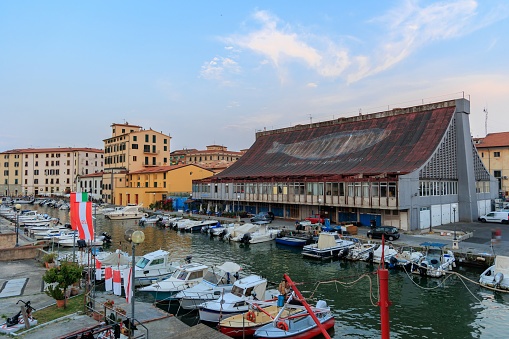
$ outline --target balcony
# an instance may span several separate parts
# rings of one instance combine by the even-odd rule
[[[144,166],[147,167],[153,167],[162,166],[162,162],[156,162],[155,164],[151,163],[144,163]]]

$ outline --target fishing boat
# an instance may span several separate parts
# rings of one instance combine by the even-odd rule
[[[320,232],[318,242],[314,244],[304,246],[302,254],[304,257],[308,257],[318,259],[325,259],[333,257],[338,257],[344,254],[346,250],[348,250],[355,246],[353,241],[341,239],[341,236],[336,233],[328,232]]]
[[[158,303],[167,303],[170,301],[175,299],[174,296],[181,291],[193,287],[201,282],[208,269],[206,265],[195,263],[189,263],[177,267],[176,271],[168,278],[162,280],[140,289],[139,292],[146,292],[152,295]]]
[[[426,253],[422,260],[419,263],[419,272],[421,275],[425,275],[433,277],[440,277],[445,274],[445,272],[452,270],[452,267],[455,266],[455,260],[454,253],[450,250],[445,250],[446,243],[432,243],[426,242],[419,245],[426,247]]]
[[[193,309],[198,309],[199,305],[205,302],[218,299],[222,293],[227,293],[231,291],[234,283],[239,277],[238,272],[242,269],[238,264],[231,262],[226,262],[219,266],[214,266],[209,269],[202,281],[198,284],[190,288],[176,294],[175,298],[179,300],[181,307],[188,310]]]
[[[286,237],[276,238],[276,243],[281,245],[297,247],[302,247],[306,245],[308,240],[308,239],[296,237],[288,236],[284,236]]]
[[[480,277],[479,283],[483,286],[491,287],[499,289],[509,290],[509,257],[505,256],[497,255],[495,258],[494,265],[491,266],[482,273]]]
[[[376,244],[372,243],[363,243],[359,242],[355,244],[355,245],[350,251],[347,257],[347,259],[355,261],[358,260],[366,260],[369,258],[370,254],[372,254],[377,246]]]
[[[421,251],[416,251],[410,246],[403,246],[395,257],[392,257],[389,262],[390,262],[391,266],[403,266],[410,271],[413,271],[417,266],[418,268],[419,262],[423,260],[424,255]]]
[[[236,281],[231,291],[231,292],[221,295],[220,299],[206,302],[200,305],[199,310],[200,319],[202,322],[217,323],[222,320],[231,316],[243,313],[248,311],[249,304],[246,302],[249,300],[266,300],[273,299],[280,293],[276,290],[267,290],[267,280],[257,275],[252,275]]]
[[[208,227],[213,225],[217,225],[218,221],[216,220],[200,220],[202,221],[197,221],[191,222],[187,225],[184,227],[184,231],[189,232],[201,232],[202,228],[204,227]]]
[[[268,229],[266,224],[261,224],[257,232],[248,233],[244,234],[240,242],[247,244],[253,244],[265,242],[272,241],[276,239],[278,234],[279,234],[279,230],[272,229]]]
[[[146,216],[146,213],[140,212],[139,209],[143,206],[141,203],[140,205],[132,206],[127,206],[119,210],[116,210],[112,212],[106,213],[103,215],[107,218],[113,220],[139,219],[140,219],[145,216]]]
[[[389,263],[390,263],[391,259],[391,258],[395,257],[398,253],[398,251],[391,246],[387,245],[379,245],[375,251],[374,249],[373,256],[373,262],[378,263],[382,262],[382,254],[383,252],[384,262]]]

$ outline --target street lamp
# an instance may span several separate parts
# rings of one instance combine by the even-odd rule
[[[19,239],[18,241],[19,235],[19,214],[21,209],[21,205],[16,203],[15,208],[17,210],[16,219],[16,242],[15,247],[19,247]]]
[[[453,216],[454,220],[453,218],[454,226],[454,238],[455,242],[457,240],[456,233],[456,222],[455,217],[456,209],[456,205],[454,205],[452,206],[453,212]]]
[[[132,313],[132,322],[134,325],[135,313],[135,303],[134,299],[135,283],[135,246],[140,244],[144,241],[145,237],[144,233],[139,230],[135,231],[132,229],[130,229],[125,232],[124,237],[126,240],[132,243],[132,267],[131,278],[132,276],[131,284],[133,293],[131,297]]]
[[[239,203],[240,199],[240,195],[237,195],[237,219],[239,216],[240,202]]]
[[[322,200],[320,197],[318,200],[318,221],[319,223],[321,218],[320,209],[320,205],[322,201]]]

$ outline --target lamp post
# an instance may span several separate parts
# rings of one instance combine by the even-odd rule
[[[322,201],[322,200],[320,197],[318,200],[318,221],[319,223],[321,218],[320,209],[320,205]]]
[[[453,216],[454,220],[453,218],[454,222],[453,220],[454,224],[454,238],[455,242],[457,240],[456,233],[456,222],[455,217],[456,207],[457,206],[453,205]]]
[[[237,219],[239,219],[239,215],[240,203],[240,195],[237,195]]]
[[[19,215],[21,207],[21,205],[16,203],[15,208],[17,210],[16,219],[16,242],[15,247],[19,247],[19,239],[18,241],[19,235]]]
[[[144,233],[139,230],[135,231],[130,229],[125,232],[124,237],[126,240],[132,243],[132,267],[131,278],[132,276],[131,284],[133,292],[131,298],[131,312],[132,322],[134,326],[135,312],[135,302],[134,298],[135,284],[135,246],[140,244],[144,241],[145,237]]]

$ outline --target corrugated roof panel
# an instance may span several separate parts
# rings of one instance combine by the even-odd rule
[[[447,107],[421,112],[402,114],[366,120],[260,136],[248,151],[233,165],[216,176],[216,178],[267,177],[275,176],[352,175],[363,173],[371,174],[382,173],[409,173],[421,166],[432,154],[445,132],[456,107]]]

